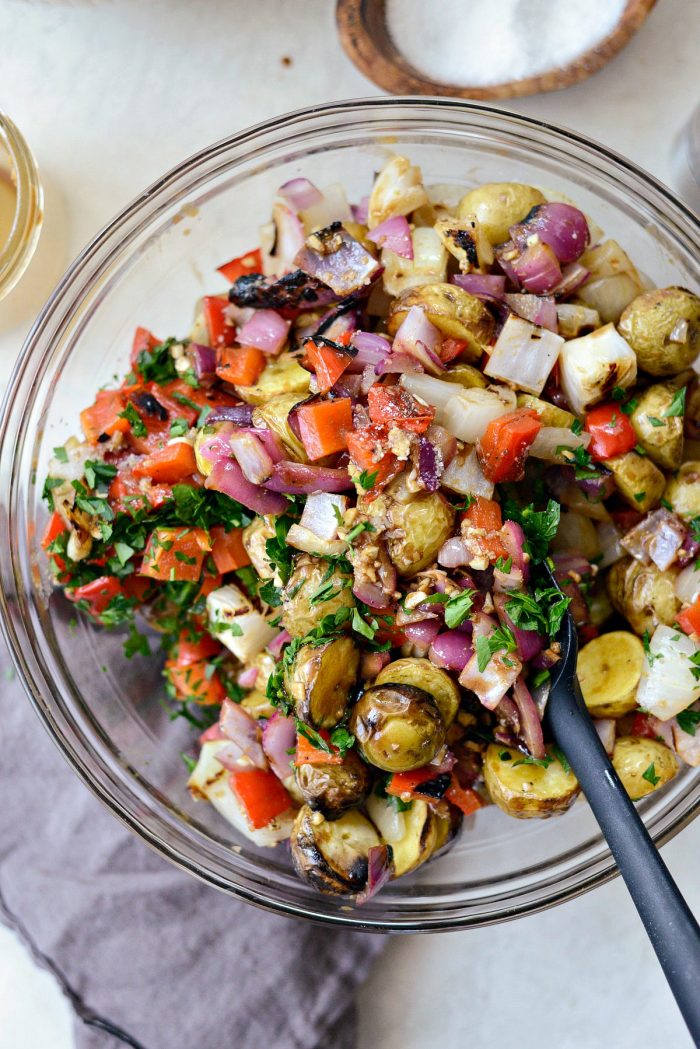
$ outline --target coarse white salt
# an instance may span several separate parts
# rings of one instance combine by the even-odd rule
[[[627,0],[387,0],[387,25],[394,44],[418,72],[435,81],[456,86],[488,86],[543,74],[570,63],[608,36],[618,23]]]

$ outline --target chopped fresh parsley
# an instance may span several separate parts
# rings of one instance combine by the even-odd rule
[[[520,765],[532,765],[544,768],[548,768],[556,758],[548,754],[543,758],[535,758],[529,755],[524,756],[513,763],[513,767],[516,767]]]
[[[687,657],[692,666],[691,673],[695,680],[700,680],[700,650]]]
[[[537,688],[550,680],[551,675],[549,669],[542,669],[535,674],[532,679],[531,684],[533,688]]]
[[[663,420],[658,418],[658,417],[647,415],[647,419],[651,426],[655,428],[662,427],[667,425]]]
[[[513,590],[508,590],[509,598],[505,606],[505,612],[518,628],[547,635],[550,639],[554,639],[558,633],[563,619],[571,600],[556,587],[549,588],[536,588],[534,594]]]
[[[578,419],[574,419],[570,428],[573,434],[579,436],[583,431],[583,423]]]
[[[634,451],[642,457],[646,457],[647,453],[643,446],[639,443],[634,446]]]
[[[139,372],[145,381],[151,381],[161,385],[177,378],[177,373],[174,360],[171,354],[171,348],[176,342],[175,338],[170,338],[150,349],[144,349],[137,354],[136,365]]]
[[[473,599],[476,593],[474,589],[467,588],[459,594],[449,598],[445,605],[445,621],[446,625],[449,629],[453,629],[461,625],[469,616],[470,611],[473,605]]]
[[[171,422],[169,433],[171,438],[179,437],[184,435],[189,431],[190,427],[186,419],[182,417],[177,417]]]
[[[655,661],[659,657],[651,652],[650,645],[650,635],[648,630],[645,630],[642,636],[642,641],[643,647],[647,660],[649,666],[652,667]]]
[[[350,529],[345,538],[346,543],[350,545],[358,536],[364,532],[374,532],[375,530],[374,526],[368,521],[360,521]]]
[[[299,719],[295,717],[295,724],[297,733],[311,743],[313,747],[330,755],[333,753],[331,747],[328,743],[316,730]]]
[[[131,430],[134,436],[139,437],[145,437],[148,431],[141,417],[132,403],[129,403],[125,409],[117,415],[121,418],[123,418],[129,422]]]
[[[495,562],[495,568],[505,574],[509,574],[512,569],[513,560],[511,556],[506,560],[500,555]]]
[[[363,470],[357,479],[358,484],[365,490],[369,490],[373,488],[377,480],[379,471],[368,472],[367,470]]]
[[[487,636],[481,636],[476,639],[476,649],[478,669],[480,673],[484,672],[494,654],[499,651],[507,653],[515,652],[517,647],[512,631],[507,626],[500,626]]]
[[[639,504],[646,498],[646,491],[642,491],[640,492],[634,493],[634,498]]]
[[[129,659],[138,654],[145,656],[149,656],[151,651],[148,638],[136,628],[135,624],[132,621],[129,625],[129,634],[123,645],[124,655]]]
[[[652,762],[642,774],[642,778],[648,782],[653,786],[655,786],[660,782],[660,777],[656,774],[654,762]]]
[[[688,709],[681,712],[675,717],[678,725],[682,731],[691,736],[695,736],[697,726],[700,724],[700,711],[692,709]]]
[[[84,467],[85,478],[90,489],[94,489],[98,487],[107,487],[109,482],[117,475],[117,468],[115,465],[106,463],[101,460],[86,460]]]
[[[562,767],[565,773],[571,772],[571,765],[563,752],[557,745],[552,745],[550,749],[552,753]]]
[[[346,726],[338,726],[330,733],[331,744],[338,749],[341,757],[344,757],[347,751],[352,748],[355,742],[355,736],[347,730]]]
[[[687,388],[683,387],[676,391],[670,404],[666,410],[662,413],[662,418],[681,417],[685,415],[685,404]]]
[[[534,562],[542,561],[547,555],[549,543],[554,537],[558,529],[560,517],[560,505],[553,500],[549,500],[545,509],[541,511],[535,511],[533,503],[521,509],[513,500],[506,500],[504,507],[504,519],[513,520],[520,524],[526,535],[526,550]]]
[[[197,762],[194,758],[187,754],[183,751],[184,752],[180,752],[180,756],[187,769],[189,773],[192,773],[196,767]]]
[[[68,463],[68,454],[64,446],[58,446],[53,449],[54,456],[59,462],[64,463]]]
[[[282,603],[282,594],[280,589],[275,586],[273,580],[266,580],[258,587],[258,597],[272,608],[280,607]]]

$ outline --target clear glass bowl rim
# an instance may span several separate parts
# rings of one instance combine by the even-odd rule
[[[524,134],[560,153],[572,148],[588,163],[592,180],[596,177],[596,159],[626,178],[663,219],[665,229],[692,243],[700,257],[700,220],[659,181],[610,149],[568,129],[494,107],[463,101],[408,96],[356,99],[305,108],[265,121],[212,144],[174,167],[130,203],[91,240],[62,277],[30,331],[12,375],[0,413],[0,489],[3,493],[0,521],[8,541],[0,546],[0,625],[26,691],[45,728],[73,769],[107,807],[159,854],[205,882],[264,908],[316,921],[369,931],[439,931],[494,923],[539,911],[572,898],[614,877],[618,871],[608,850],[588,867],[580,867],[562,880],[546,879],[485,917],[470,914],[468,908],[443,914],[438,906],[413,917],[386,918],[347,909],[345,913],[324,914],[322,896],[317,907],[277,898],[263,882],[241,884],[230,871],[226,876],[200,865],[196,846],[182,838],[163,838],[157,813],[144,815],[142,805],[114,779],[104,761],[96,771],[87,765],[84,757],[96,757],[74,733],[63,715],[55,684],[43,672],[32,651],[32,628],[21,608],[27,591],[21,565],[22,542],[10,531],[17,500],[16,458],[22,432],[22,405],[31,398],[44,354],[105,268],[114,254],[154,220],[173,198],[202,184],[197,175],[210,161],[247,146],[250,153],[279,145],[289,128],[311,130],[320,120],[352,121],[356,131],[373,118],[409,128],[412,118],[471,117],[479,127],[521,140]],[[653,835],[657,845],[669,840],[693,819],[700,809],[700,783],[684,807],[679,807]]]

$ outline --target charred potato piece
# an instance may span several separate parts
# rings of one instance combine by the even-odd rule
[[[465,351],[478,360],[489,343],[494,330],[495,323],[492,315],[480,300],[457,286],[445,283],[431,283],[408,289],[392,303],[387,321],[387,329],[390,335],[394,336],[412,306],[421,307],[429,321],[446,336],[465,341],[468,345]]]
[[[243,545],[258,575],[263,579],[270,579],[274,577],[275,571],[267,555],[266,548],[267,540],[275,538],[274,520],[270,518],[257,516],[252,523],[244,528],[242,536]]]
[[[435,858],[448,852],[456,840],[463,822],[463,813],[455,806],[442,801],[434,805],[433,809],[437,822],[436,840],[431,859]]]
[[[577,780],[572,771],[567,771],[553,754],[548,755],[554,759],[545,767],[529,764],[516,764],[524,758],[520,751],[497,744],[490,744],[487,749],[483,767],[485,782],[491,797],[496,805],[509,815],[518,818],[545,818],[566,811],[581,791]]]
[[[338,724],[344,715],[359,673],[360,653],[353,640],[348,637],[341,637],[318,646],[306,645],[299,650],[290,666],[285,673],[284,683],[286,692],[295,704],[296,714],[299,719],[318,728],[331,728]]]
[[[299,557],[282,595],[283,625],[293,637],[303,637],[316,627],[324,616],[332,614],[344,607],[350,608],[354,606],[351,584],[351,577],[334,568],[329,575],[327,563],[307,555]],[[334,586],[329,592],[333,594],[329,599],[315,605],[312,602],[320,587],[330,582]]]
[[[488,239],[493,246],[508,240],[510,227],[524,219],[533,208],[546,202],[542,193],[534,187],[525,184],[506,182],[504,183],[486,183],[472,190],[463,197],[459,204],[458,213],[460,217],[464,216],[475,215]]]
[[[411,577],[432,563],[442,545],[452,533],[454,520],[454,510],[439,492],[428,493],[424,492],[411,497],[408,501],[391,500],[388,506],[389,528],[387,543],[389,554],[400,576]]]
[[[647,631],[651,634],[660,623],[671,626],[682,605],[676,596],[674,588],[675,573],[668,571],[662,572],[653,564],[646,565],[628,556],[615,563],[608,573],[606,584],[611,601],[616,610],[627,619],[635,633],[641,636]]]
[[[296,768],[296,781],[304,801],[314,811],[321,811],[327,819],[336,819],[345,812],[362,804],[368,794],[372,784],[372,774],[366,763],[352,750],[348,750],[342,760],[342,764],[321,763],[317,764],[307,763]]]
[[[683,417],[667,415],[676,391],[668,384],[654,384],[639,394],[636,405],[630,416],[630,420],[641,445],[651,460],[664,470],[675,470],[681,465],[683,453]]]
[[[427,658],[405,658],[391,662],[381,670],[375,681],[376,686],[391,683],[414,685],[432,696],[439,709],[445,728],[449,727],[455,719],[460,703],[460,692],[456,683],[445,670],[437,668]]]
[[[439,832],[444,846],[444,828],[441,820],[437,818],[432,807],[422,800],[414,800],[406,810],[398,813],[390,799],[372,794],[368,800],[366,807],[369,815],[385,842],[392,847],[393,854],[394,876],[399,877],[412,871],[431,858],[437,845]]]
[[[282,395],[297,394],[302,397],[308,393],[310,382],[310,373],[300,366],[297,360],[287,353],[283,353],[278,358],[270,358],[256,384],[249,386],[235,386],[236,391],[243,401],[254,406],[262,406],[275,397]]]
[[[321,812],[314,812],[307,804],[300,809],[293,824],[290,840],[292,862],[297,873],[302,879],[323,893],[338,895],[352,895],[364,889],[368,875],[368,852],[370,848],[381,844],[381,840],[373,824],[357,810],[349,811],[335,820],[327,820]]]
[[[674,375],[691,365],[700,352],[700,298],[682,287],[669,287],[645,292],[633,300],[624,310],[618,324],[620,332],[632,347],[637,355],[640,368],[654,376]]]
[[[303,445],[291,428],[288,421],[290,412],[304,397],[296,393],[285,393],[273,397],[254,409],[253,416],[254,425],[270,429],[277,435],[292,459],[304,463],[309,462]]]
[[[643,647],[638,637],[628,631],[613,631],[599,636],[586,644],[578,654],[577,672],[584,700],[592,718],[618,718],[635,709],[637,690],[645,657]]]
[[[531,409],[538,413],[543,426],[549,427],[566,428],[570,429],[576,420],[574,414],[532,395],[522,393],[517,395],[517,407]]]
[[[672,510],[686,520],[691,520],[700,514],[700,461],[690,461],[683,464],[680,468],[668,481],[664,494],[664,498],[670,505]]]
[[[612,758],[612,763],[631,799],[637,800],[660,788],[673,779],[679,769],[676,758],[672,751],[661,742],[643,737],[628,736],[618,738],[615,743]]]
[[[387,684],[367,688],[352,710],[349,727],[356,738],[360,752],[367,762],[388,772],[403,772],[426,765],[433,759],[444,742],[445,730],[438,707],[433,697],[422,689],[406,684]]]
[[[604,465],[611,470],[618,490],[627,503],[633,508],[643,513],[652,508],[663,495],[666,482],[664,475],[651,460],[633,451],[605,460]]]
[[[488,383],[482,372],[474,366],[460,362],[449,367],[441,376],[441,380],[453,383],[458,384],[467,389],[474,388],[480,388],[485,389]]]

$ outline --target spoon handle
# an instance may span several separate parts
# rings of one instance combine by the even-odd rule
[[[576,677],[572,681],[561,681],[555,685],[548,702],[548,722],[557,745],[564,751],[604,835],[645,927],[673,994],[696,1045],[700,1045],[700,928],[679,890],[627,794],[605,751],[583,702]]]

